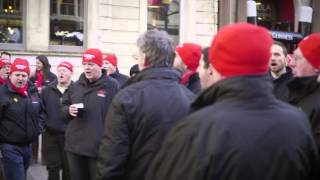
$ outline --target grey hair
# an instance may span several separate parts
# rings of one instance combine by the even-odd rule
[[[172,39],[167,33],[167,32],[155,29],[146,32],[139,37],[137,41],[137,45],[141,52],[145,53],[146,57],[146,62],[149,68],[150,67],[172,67],[175,55],[175,53],[174,44]]]

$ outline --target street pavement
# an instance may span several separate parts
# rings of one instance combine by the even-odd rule
[[[40,164],[31,164],[29,168],[27,174],[27,180],[47,180],[48,178],[48,174],[45,166],[44,166]]]

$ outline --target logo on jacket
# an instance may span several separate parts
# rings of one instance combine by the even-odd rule
[[[97,96],[102,97],[106,97],[106,90],[104,89],[100,89],[99,91],[98,89]]]
[[[34,104],[39,103],[38,100],[39,99],[35,96],[31,96],[32,103]]]

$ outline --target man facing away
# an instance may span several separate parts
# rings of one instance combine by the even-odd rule
[[[296,108],[276,99],[272,93],[272,83],[268,75],[268,66],[272,40],[267,30],[261,27],[245,23],[240,23],[227,26],[221,29],[217,34],[211,45],[209,52],[210,61],[209,70],[205,73],[212,78],[206,79],[211,86],[204,90],[192,105],[197,110],[179,123],[169,134],[151,165],[147,174],[147,180],[175,180],[179,179],[188,180],[281,180],[287,179],[294,180],[301,180],[320,179],[315,175],[319,170],[317,166],[318,158],[317,149],[305,114]]]
[[[157,153],[168,131],[182,118],[188,114],[191,101],[195,95],[185,87],[179,83],[180,77],[179,73],[173,67],[174,53],[173,42],[169,35],[164,31],[150,30],[140,36],[137,42],[139,50],[138,61],[140,72],[130,79],[119,93],[114,98],[106,119],[106,125],[100,146],[98,168],[98,179],[109,180],[117,179],[128,180],[143,180],[147,169],[153,158]]]

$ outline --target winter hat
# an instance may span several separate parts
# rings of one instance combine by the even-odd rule
[[[110,63],[114,66],[117,67],[117,62],[118,64],[117,59],[117,57],[113,54],[106,54],[106,55],[103,59],[104,61],[108,61]]]
[[[26,59],[18,58],[16,58],[12,64],[11,67],[10,74],[16,71],[26,72],[29,76],[30,73],[30,70],[29,63]]]
[[[64,67],[68,69],[72,72],[73,72],[73,65],[70,63],[66,61],[64,61],[60,63],[57,67],[59,68],[60,67]]]
[[[87,49],[83,54],[83,58],[82,56],[83,62],[82,60],[83,64],[85,62],[92,62],[96,64],[101,67],[102,65],[102,58],[103,60],[102,56],[103,56],[101,51],[100,50],[95,48],[90,48],[92,49]]]
[[[235,76],[247,75],[264,74],[268,72],[268,68],[270,54],[270,50],[272,43],[272,39],[270,34],[265,28],[250,24],[246,23],[239,23],[235,24],[229,25],[221,29],[213,40],[211,46],[209,50],[209,58],[210,62],[217,71],[223,75],[228,77]]]
[[[320,33],[314,33],[304,38],[298,45],[303,55],[314,68],[320,69]]]
[[[10,65],[11,64],[9,60],[4,58],[0,58],[0,68],[4,67],[6,65]]]
[[[183,44],[176,47],[176,51],[179,55],[181,58],[183,62],[187,67],[188,69],[192,71],[196,71],[199,65],[199,63],[202,53],[202,49],[200,45],[192,43],[183,43]]]

